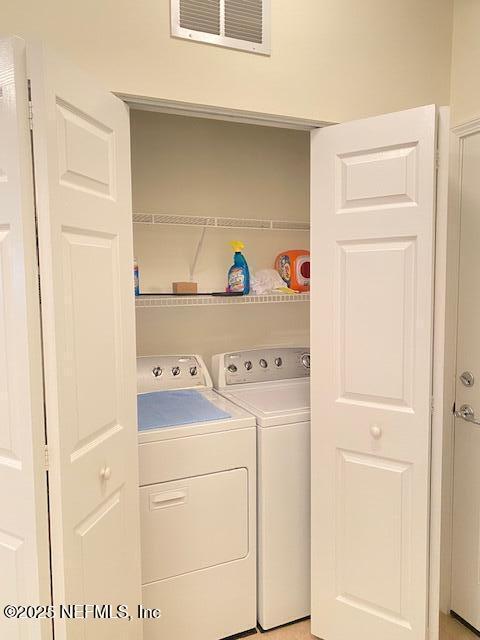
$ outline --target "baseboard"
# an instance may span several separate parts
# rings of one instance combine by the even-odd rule
[[[310,616],[305,616],[305,617],[292,621],[289,622],[282,625],[279,625],[275,627],[267,629],[263,629],[259,623],[257,627],[261,634],[262,633],[267,633],[274,630],[290,626],[301,622],[310,619]]]
[[[473,633],[477,636],[480,637],[480,631],[474,627],[454,611],[452,609],[449,614],[458,621]]]

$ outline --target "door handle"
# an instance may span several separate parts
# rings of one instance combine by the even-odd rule
[[[179,489],[181,490],[173,490],[150,494],[150,510],[152,510],[181,505],[185,503],[187,499],[187,490]]]
[[[472,407],[468,404],[464,404],[459,409],[454,412],[455,417],[457,417],[474,424],[480,425],[480,420],[475,419],[475,413]]]

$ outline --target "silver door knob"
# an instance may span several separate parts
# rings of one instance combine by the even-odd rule
[[[104,466],[100,471],[100,478],[103,480],[109,480],[111,476],[111,468],[108,466]]]
[[[473,409],[470,405],[464,404],[459,409],[455,411],[455,416],[467,420],[474,418],[474,411]]]

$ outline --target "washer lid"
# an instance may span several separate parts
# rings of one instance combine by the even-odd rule
[[[245,385],[230,390],[224,395],[253,413],[257,418],[258,426],[275,426],[281,424],[290,424],[294,422],[301,422],[310,420],[310,387],[309,380],[292,380],[279,383],[266,383],[258,385]]]

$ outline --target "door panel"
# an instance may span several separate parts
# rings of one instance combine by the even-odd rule
[[[60,62],[52,53],[34,48],[28,50],[32,91],[39,241],[44,339],[47,426],[51,464],[51,494],[54,594],[55,601],[119,605],[128,604],[133,615],[141,599],[136,411],[136,376],[132,266],[133,262],[129,130],[129,117],[126,105],[79,72]],[[69,621],[56,619],[57,638],[138,638],[142,627],[135,619],[130,622]]]
[[[312,408],[312,632],[325,640],[340,640],[360,636],[369,640],[425,640],[427,626],[430,421],[431,417],[433,284],[435,204],[435,147],[436,109],[432,106],[317,130],[312,137],[312,204],[313,288],[311,298]]]
[[[411,466],[376,456],[359,454],[338,450],[337,488],[338,504],[337,511],[338,551],[336,573],[338,577],[338,597],[341,602],[397,624],[409,626],[408,591],[409,575],[404,575],[411,563],[409,542],[412,533]],[[378,545],[379,538],[389,540],[389,545]]]
[[[480,186],[478,177],[480,169],[480,132],[463,138],[461,193],[460,255],[457,342],[456,395],[455,402],[457,410],[465,403],[473,408],[477,421],[480,416],[480,303],[478,293],[478,285],[480,274],[480,259],[478,241],[480,234]],[[452,564],[452,598],[451,609],[480,631],[480,426],[456,417],[455,429]],[[465,386],[459,378],[465,370],[473,374],[473,385]]]
[[[44,448],[45,440],[43,406],[42,367],[35,225],[26,69],[24,44],[19,38],[0,39],[0,505],[0,611],[7,604],[48,604],[50,599],[47,505],[47,480],[44,465]],[[0,612],[0,638],[36,639],[52,637],[50,622],[8,620]]]
[[[403,239],[387,238],[358,242],[338,243],[339,277],[340,346],[339,350],[340,380],[339,401],[384,405],[388,405],[392,408],[411,410],[412,399],[413,331],[413,314],[415,279],[415,239]],[[365,367],[366,360],[370,360],[371,366]]]

